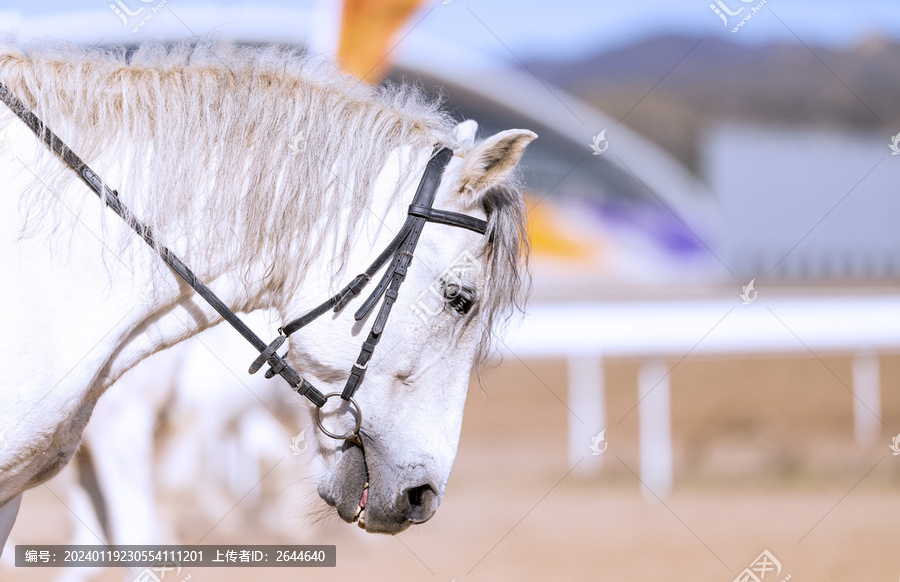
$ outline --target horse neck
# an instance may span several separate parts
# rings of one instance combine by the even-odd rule
[[[125,267],[128,273],[117,271],[112,274],[113,284],[132,288],[132,316],[124,321],[109,356],[94,380],[104,388],[110,385],[126,371],[150,355],[190,338],[224,321],[222,316],[164,261],[158,252],[164,247],[178,257],[196,276],[196,280],[204,284],[234,313],[249,312],[272,307],[272,295],[266,284],[264,261],[241,264],[236,249],[215,254],[210,261],[205,250],[208,239],[216,234],[212,229],[205,229],[200,225],[190,232],[180,232],[157,237],[160,249],[150,247],[119,218],[107,216],[110,227],[107,232],[109,247],[117,247],[125,240],[125,247],[119,255],[129,258]],[[124,202],[140,221],[145,211],[146,201],[139,196],[126,197]],[[177,195],[192,196],[192,205],[196,207],[217,202],[211,193],[183,192]],[[255,329],[257,335],[266,336],[265,330]]]

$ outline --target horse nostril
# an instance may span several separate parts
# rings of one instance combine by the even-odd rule
[[[428,492],[434,492],[431,486],[426,484],[409,489],[407,493],[407,497],[410,505],[413,508],[418,508],[425,504]]]
[[[435,486],[427,482],[420,485],[401,490],[395,502],[394,507],[397,517],[409,523],[423,523],[433,516],[440,502],[440,497]]]

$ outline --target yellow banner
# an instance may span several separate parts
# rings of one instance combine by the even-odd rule
[[[338,56],[349,72],[371,83],[377,82],[388,68],[390,64],[390,52],[394,45],[396,34],[423,1],[421,0],[344,0]]]

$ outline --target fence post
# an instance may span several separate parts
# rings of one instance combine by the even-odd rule
[[[877,353],[864,352],[854,354],[852,363],[853,377],[853,383],[854,429],[856,442],[859,447],[866,447],[872,445],[881,435],[881,405],[879,360]]]
[[[641,362],[638,378],[639,416],[640,477],[645,487],[640,488],[645,499],[653,499],[655,495],[663,499],[671,490],[673,478],[673,450],[671,430],[670,390],[669,371],[664,358],[655,358]]]
[[[604,454],[594,455],[591,449],[592,439],[606,428],[605,393],[602,356],[598,354],[572,354],[567,357],[568,379],[568,405],[571,411],[568,417],[568,455],[570,467],[586,456],[592,457],[578,464],[575,472],[582,475],[593,474],[600,468]]]

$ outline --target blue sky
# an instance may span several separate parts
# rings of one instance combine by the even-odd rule
[[[477,14],[510,48],[523,57],[537,55],[565,57],[584,52],[617,46],[658,33],[677,32],[703,36],[722,36],[741,42],[797,41],[795,35],[808,44],[846,46],[874,33],[900,40],[900,3],[895,0],[868,0],[864,2],[793,0],[767,0],[759,14],[736,33],[730,31],[709,7],[711,0],[572,0],[471,2],[438,7],[458,9],[444,19],[430,18],[421,24],[424,33],[445,36],[452,35],[452,30],[470,28],[473,42],[479,25],[467,8]],[[745,3],[740,0],[722,0],[733,12],[744,6],[746,13],[760,2]],[[494,38],[477,40],[489,51],[503,52]]]
[[[900,3],[896,0],[870,0],[854,3],[832,0],[717,0],[733,11],[743,8],[741,17],[760,4],[765,4],[758,14],[735,34],[710,9],[711,0],[452,0],[447,4],[434,0],[413,19],[420,23],[411,30],[397,50],[419,50],[427,39],[456,44],[503,59],[524,58],[568,58],[633,42],[657,33],[684,33],[702,36],[720,36],[747,43],[781,41],[840,47],[853,44],[874,33],[900,41]],[[226,38],[304,42],[310,33],[312,6],[334,5],[326,0],[228,0],[217,2],[185,0],[117,0],[134,11],[144,7],[144,14],[161,1],[166,5],[137,33],[130,32],[108,6],[116,0],[71,0],[64,2],[35,2],[31,0],[4,0],[0,6],[0,30],[17,29],[20,40],[47,36],[60,37],[79,42],[115,42],[188,37],[187,28],[199,34],[216,33]]]

